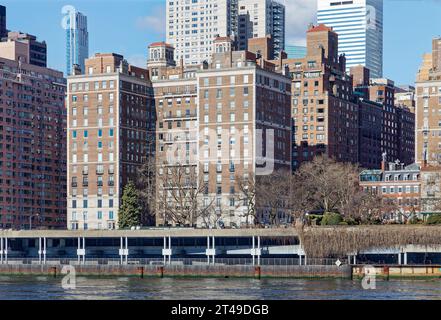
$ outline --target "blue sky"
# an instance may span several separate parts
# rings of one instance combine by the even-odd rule
[[[150,42],[163,40],[165,36],[165,0],[0,0],[0,4],[7,6],[8,14],[8,28],[34,34],[48,43],[48,63],[50,67],[63,71],[65,70],[65,33],[61,26],[62,15],[61,8],[65,5],[72,5],[88,16],[89,32],[90,54],[97,52],[116,52],[124,55],[130,62],[141,66],[145,65],[147,46]],[[384,75],[399,84],[410,84],[414,82],[416,72],[421,62],[422,53],[431,51],[431,38],[441,35],[441,0],[384,0]],[[299,45],[304,41],[304,33],[309,22],[315,21],[315,0],[283,0],[287,6],[288,10],[287,33],[287,40]]]

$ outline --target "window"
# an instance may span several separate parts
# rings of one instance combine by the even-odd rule
[[[109,129],[109,136],[112,137],[114,136],[114,129],[110,128],[112,129]]]

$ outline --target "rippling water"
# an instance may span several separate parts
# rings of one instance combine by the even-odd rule
[[[360,281],[342,280],[309,280],[287,279],[207,279],[147,278],[143,279],[135,278],[77,278],[75,289],[62,289],[61,278],[39,277],[22,277],[12,276],[10,277],[0,277],[0,300],[11,299],[31,300],[38,299],[175,299],[193,299],[197,300],[214,299],[231,299],[235,300],[248,299],[287,299],[291,300],[304,299],[441,299],[441,280],[405,280],[377,281],[375,290],[363,290]]]

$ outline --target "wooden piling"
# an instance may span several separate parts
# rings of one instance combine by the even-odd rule
[[[138,267],[137,270],[139,275],[141,279],[144,278],[144,267]]]
[[[163,278],[164,276],[164,268],[165,267],[161,266],[157,268],[157,273],[160,278]]]
[[[49,272],[50,270],[50,275],[52,275],[55,279],[57,275],[57,267],[50,267]]]
[[[257,279],[261,279],[261,268],[260,266],[256,266],[254,270],[254,277]]]

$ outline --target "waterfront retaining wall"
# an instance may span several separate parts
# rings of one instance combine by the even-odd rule
[[[351,278],[351,267],[347,265],[338,267],[336,266],[294,266],[290,265],[284,266],[254,266],[246,265],[242,266],[238,265],[174,265],[156,266],[146,265],[142,266],[124,265],[74,265],[75,275],[86,276],[125,276],[148,277],[219,277],[226,278],[230,277],[257,278],[263,278],[267,277],[276,278]],[[4,264],[0,266],[0,275],[31,275],[62,276],[63,265],[32,265]]]
[[[372,266],[375,270],[375,277],[382,279],[404,278],[402,279],[409,278],[409,279],[416,278],[441,278],[441,265],[432,265],[428,266],[414,265],[403,265],[397,266]],[[362,278],[366,275],[367,271],[363,266],[353,266],[352,269],[353,277],[358,279]]]

